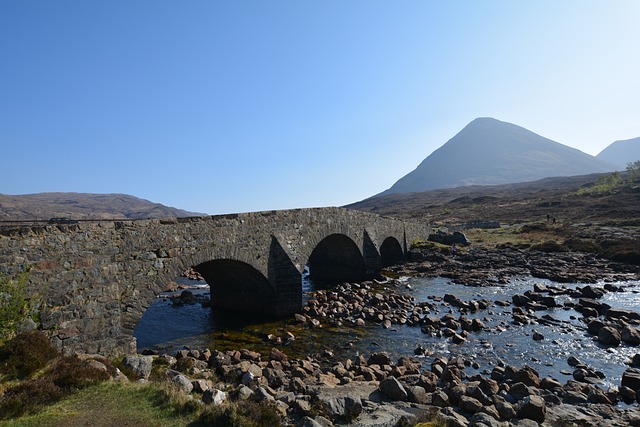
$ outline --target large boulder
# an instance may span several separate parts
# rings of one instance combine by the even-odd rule
[[[640,345],[640,331],[638,328],[627,325],[621,330],[621,338],[624,343],[631,345]]]
[[[471,414],[474,414],[482,408],[483,404],[479,400],[472,397],[466,396],[461,396],[460,400],[458,405],[463,412]]]
[[[627,368],[622,377],[621,384],[623,387],[627,387],[637,392],[640,390],[640,369],[636,368]]]
[[[309,386],[309,394],[314,395],[314,400],[325,414],[332,419],[343,421],[349,421],[354,419],[363,412],[363,400],[367,400],[371,399],[371,395],[378,392],[379,385],[376,381],[366,382],[359,382],[336,386]]]
[[[381,381],[379,387],[381,392],[387,397],[392,400],[397,401],[406,401],[408,397],[408,394],[403,385],[402,385],[395,377],[391,376]]]
[[[447,245],[458,244],[467,246],[471,244],[471,243],[464,233],[458,232],[457,231],[450,234],[449,233],[439,232],[428,235],[428,240],[436,242]]]
[[[372,353],[367,361],[367,364],[370,365],[375,364],[381,366],[387,365],[391,365],[392,361],[388,353],[384,352],[375,352],[377,353]]]
[[[544,422],[546,415],[546,405],[544,399],[539,396],[531,395],[526,397],[519,403],[518,408],[518,417],[530,419],[540,423]]]
[[[186,394],[192,393],[193,389],[193,385],[191,381],[188,377],[177,371],[173,370],[167,370],[166,373],[170,380],[182,391]]]
[[[598,332],[598,341],[603,344],[607,345],[616,346],[620,345],[621,339],[622,339],[621,334],[615,327],[611,326],[603,326]]]
[[[124,357],[122,362],[123,366],[130,370],[136,377],[138,379],[142,379],[147,380],[149,377],[151,372],[153,360],[153,356],[142,356],[132,355]]]

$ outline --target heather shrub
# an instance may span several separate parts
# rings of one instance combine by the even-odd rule
[[[568,251],[566,247],[554,241],[550,240],[531,246],[531,250],[533,250],[550,253],[557,252],[566,252]]]
[[[8,388],[0,398],[0,419],[6,419],[21,416],[28,413],[33,413],[48,405],[57,401],[81,389],[109,379],[109,373],[73,356],[68,356],[59,358],[50,364],[38,378],[23,381],[14,386]]]
[[[601,247],[598,244],[591,240],[580,239],[576,238],[571,238],[564,241],[563,245],[573,251],[577,252],[598,253],[601,251]]]
[[[53,364],[48,373],[55,385],[67,394],[89,386],[109,379],[110,375],[106,372],[84,362],[76,357],[68,356],[59,359]]]
[[[634,239],[612,239],[608,240],[605,240],[600,243],[603,250],[603,256],[614,261],[631,264],[640,265],[640,240]]]
[[[58,356],[59,352],[51,343],[44,333],[36,331],[29,332],[20,334],[5,343],[0,348],[0,372],[10,379],[23,379],[28,377],[45,366],[47,362]]]
[[[0,419],[8,419],[22,416],[28,413],[33,413],[48,405],[57,401],[64,396],[64,392],[58,387],[53,382],[50,377],[41,377],[36,379],[22,382],[15,386],[8,389],[0,398]]]
[[[528,224],[524,224],[521,228],[521,232],[524,233],[530,233],[547,231],[549,229],[546,223],[530,223]]]
[[[282,425],[281,419],[275,407],[265,402],[259,403],[248,401],[241,403],[228,403],[212,406],[210,405],[205,408],[197,420],[211,427],[278,427]]]

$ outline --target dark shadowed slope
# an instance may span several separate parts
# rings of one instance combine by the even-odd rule
[[[596,157],[601,160],[608,162],[616,166],[618,170],[625,170],[628,163],[634,162],[640,159],[640,137],[631,139],[615,141],[599,153]]]
[[[519,126],[489,118],[479,118],[473,121],[441,147],[428,156],[416,169],[399,180],[389,189],[377,196],[398,193],[420,192],[425,190],[473,185],[503,184],[537,180],[547,177],[580,175],[615,170],[614,166],[583,152],[543,137]]]
[[[61,193],[40,193],[24,195],[6,195],[0,194],[0,221],[39,220],[46,220],[56,217],[64,217],[72,219],[118,219],[127,218],[131,219],[179,217],[203,215],[166,206],[128,195],[120,194]]]

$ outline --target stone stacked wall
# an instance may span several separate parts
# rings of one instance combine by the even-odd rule
[[[345,236],[356,245],[364,262],[366,275],[373,275],[380,271],[384,255],[379,252],[386,239],[390,239],[405,252],[415,239],[425,239],[430,229],[426,224],[408,223],[367,213],[339,208],[319,208],[159,220],[85,222],[74,224],[0,228],[0,274],[16,274],[27,266],[31,268],[30,283],[31,291],[42,296],[47,304],[42,316],[42,327],[51,331],[54,342],[64,350],[113,355],[136,352],[133,330],[147,308],[157,295],[186,268],[200,266],[204,272],[214,274],[217,260],[229,260],[263,278],[256,295],[267,295],[266,300],[245,295],[237,296],[228,288],[221,304],[230,308],[243,308],[283,315],[292,313],[301,307],[301,274],[313,251],[325,238],[336,235]]]

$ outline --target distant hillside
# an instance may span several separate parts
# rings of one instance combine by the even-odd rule
[[[61,193],[39,193],[26,195],[6,195],[0,194],[0,221],[39,220],[46,220],[56,217],[62,217],[79,220],[84,219],[121,219],[160,218],[194,216],[204,215],[170,207],[128,195],[120,194]]]
[[[580,151],[543,137],[519,126],[489,118],[478,118],[473,121],[445,144],[430,155],[414,170],[397,181],[392,187],[376,196],[398,193],[420,192],[431,189],[448,188],[472,185],[490,185],[532,181],[548,177],[580,175],[612,171],[615,167],[602,160]]]
[[[596,157],[601,160],[608,162],[616,166],[618,170],[625,170],[628,163],[634,162],[640,159],[640,137],[631,139],[615,141],[599,153]]]

